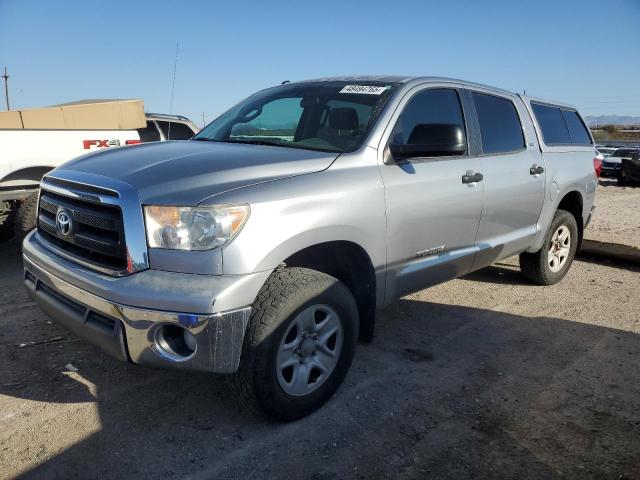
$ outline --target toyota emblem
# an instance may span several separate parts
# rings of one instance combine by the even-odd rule
[[[66,236],[71,232],[72,228],[72,224],[71,215],[67,211],[63,210],[58,210],[56,217],[56,225],[58,231],[61,235]]]

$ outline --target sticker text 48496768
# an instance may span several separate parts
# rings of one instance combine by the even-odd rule
[[[382,94],[386,89],[387,91],[388,86],[378,86],[356,85],[347,85],[341,89],[339,93],[348,94],[357,94],[374,95],[378,95]]]

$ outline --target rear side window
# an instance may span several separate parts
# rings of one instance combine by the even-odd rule
[[[562,114],[559,108],[536,103],[532,103],[532,108],[542,132],[543,139],[547,145],[560,144],[570,144],[571,140],[568,129]]]
[[[591,139],[586,127],[578,115],[576,111],[562,109],[562,114],[568,128],[572,144],[581,145],[592,145]]]
[[[147,142],[160,141],[161,139],[159,131],[154,122],[150,121],[147,121],[146,127],[141,129],[137,130],[141,141],[146,143]]]
[[[545,144],[550,145],[591,145],[591,139],[585,125],[580,118],[576,111],[564,109],[559,107],[532,102],[531,105],[541,130]]]
[[[480,127],[482,150],[484,154],[497,154],[518,151],[524,148],[524,138],[520,121],[514,104],[510,100],[492,95],[473,92],[473,97]]]
[[[164,135],[167,140],[185,140],[189,139],[194,136],[194,132],[186,125],[181,123],[162,121],[157,121],[158,124]]]
[[[465,125],[463,113],[458,93],[452,89],[426,89],[416,94],[409,100],[397,122],[391,136],[391,142],[397,144],[410,144],[415,143],[416,132],[424,125],[439,125],[443,124],[460,126],[465,132]]]

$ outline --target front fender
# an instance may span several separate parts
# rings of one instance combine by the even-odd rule
[[[378,168],[374,167],[359,167],[355,173],[352,168],[331,168],[327,171],[280,180],[239,190],[216,199],[220,202],[249,203],[251,207],[250,217],[237,238],[223,248],[223,274],[241,274],[274,269],[290,256],[307,247],[331,241],[349,241],[362,247],[369,256],[375,269],[384,269],[386,258],[385,232],[386,223],[383,186],[378,176]]]

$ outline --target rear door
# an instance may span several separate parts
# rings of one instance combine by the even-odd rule
[[[460,90],[449,85],[431,85],[418,87],[402,99],[383,139],[383,162],[380,166],[384,186],[387,215],[387,267],[386,300],[390,301],[403,295],[461,275],[470,270],[474,256],[474,242],[481,213],[483,183],[480,178],[476,181],[464,183],[463,176],[472,177],[479,172],[480,161],[475,154],[473,141],[462,155],[406,158],[398,161],[392,158],[388,147],[389,143],[412,145],[412,133],[417,126],[451,124],[462,126],[467,139],[472,138],[468,117],[462,105]]]
[[[476,240],[477,253],[473,268],[478,269],[495,261],[526,249],[535,237],[544,198],[545,184],[544,163],[531,120],[523,103],[515,96],[497,94],[493,92],[470,89],[469,93],[474,111],[474,118],[478,132],[484,182],[484,195],[483,210]]]

